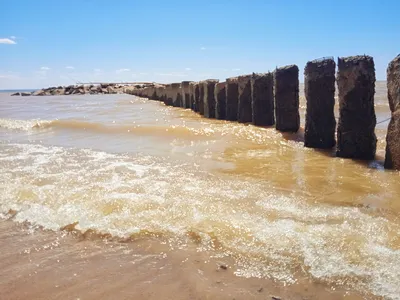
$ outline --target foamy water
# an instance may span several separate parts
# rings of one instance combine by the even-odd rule
[[[171,248],[185,249],[189,242],[196,240],[198,251],[210,251],[214,257],[231,256],[236,261],[235,272],[238,276],[268,278],[287,284],[295,284],[304,279],[322,283],[332,288],[341,287],[391,299],[400,299],[400,197],[399,172],[383,171],[382,162],[384,154],[386,121],[377,125],[378,142],[377,161],[364,163],[332,157],[334,153],[304,149],[300,134],[284,136],[272,129],[201,118],[193,112],[126,95],[90,96],[12,97],[0,93],[0,211],[4,217],[11,210],[18,212],[14,219],[19,222],[27,221],[54,230],[77,222],[76,228],[82,231],[90,229],[124,238],[147,232],[161,235],[167,239]],[[376,108],[378,122],[389,116],[384,84],[377,84]],[[301,103],[303,121],[305,106]]]

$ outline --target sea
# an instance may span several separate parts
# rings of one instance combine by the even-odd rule
[[[400,172],[383,169],[389,115],[386,82],[377,82],[375,98],[377,153],[374,162],[336,158],[334,149],[326,151],[304,148],[305,101],[302,84],[300,98],[301,130],[295,134],[281,133],[272,128],[205,118],[188,109],[169,107],[160,102],[124,94],[27,97],[10,96],[11,91],[2,91],[0,98],[0,299],[270,299],[274,297],[285,299],[400,299]]]

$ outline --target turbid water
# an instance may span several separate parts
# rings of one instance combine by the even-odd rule
[[[377,82],[375,104],[378,123],[376,130],[378,139],[377,160],[368,162],[336,158],[333,151],[321,151],[303,148],[302,133],[284,135],[271,128],[265,128],[204,118],[189,110],[165,106],[161,103],[126,95],[12,97],[0,93],[0,212],[3,219],[0,228],[0,285],[4,299],[170,299],[268,299],[270,293],[279,293],[286,299],[400,299],[400,173],[383,169],[386,130],[389,114],[384,82]],[[301,96],[301,116],[304,124],[305,102]]]

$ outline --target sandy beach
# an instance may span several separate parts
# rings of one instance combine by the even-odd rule
[[[53,232],[23,224],[19,225],[4,219],[0,224],[1,269],[0,284],[0,299],[7,299],[218,299],[300,299],[355,299],[380,299],[371,295],[351,292],[336,287],[328,287],[321,283],[308,281],[307,278],[299,278],[298,284],[287,286],[270,279],[244,278],[234,276],[235,262],[230,256],[214,257],[212,253],[196,251],[195,241],[184,250],[178,249],[172,251],[166,242],[156,237],[139,236],[123,241],[115,238],[102,236],[93,233]]]

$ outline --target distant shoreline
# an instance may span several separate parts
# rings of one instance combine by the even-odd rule
[[[8,93],[23,92],[33,92],[38,90],[40,89],[7,89],[3,90],[0,90],[0,93]]]
[[[0,89],[0,93],[17,92],[28,92],[37,91],[45,88],[34,88],[30,89],[28,88],[24,88],[22,89]],[[376,82],[386,82],[386,80],[376,80]],[[301,84],[304,84],[304,82],[302,81],[298,82]],[[162,84],[161,82],[160,84]]]

